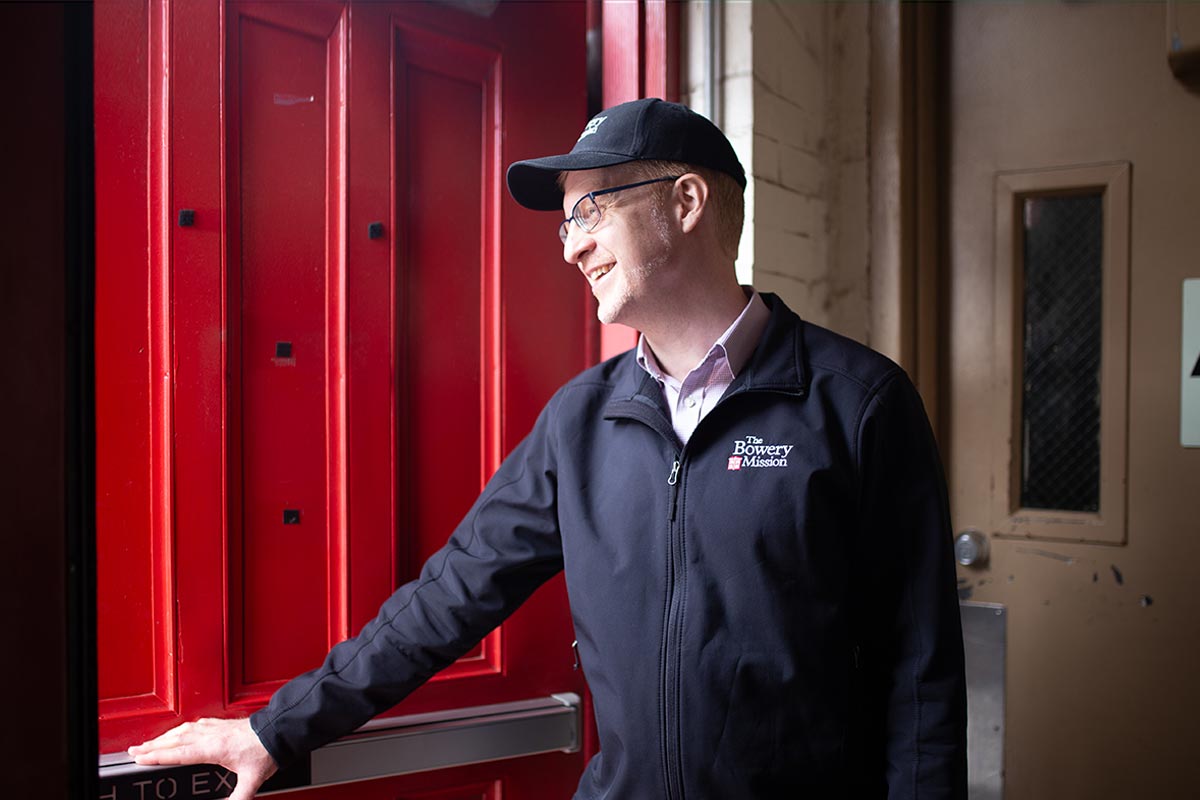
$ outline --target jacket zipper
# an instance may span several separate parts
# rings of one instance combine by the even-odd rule
[[[686,444],[681,452],[676,450],[668,477],[668,562],[667,585],[668,602],[665,616],[662,649],[662,673],[660,677],[660,688],[662,703],[660,722],[663,745],[662,756],[665,787],[665,800],[684,800],[682,776],[682,758],[678,701],[681,651],[680,638],[682,591],[681,585],[685,567],[684,563],[682,521],[676,521],[680,474],[687,448]],[[639,421],[656,431],[674,447],[678,444],[670,427],[657,424],[653,415],[661,417],[661,413],[644,407],[618,415]],[[732,397],[752,391],[744,387],[737,387],[732,392],[726,393],[699,424],[704,424],[716,410]]]
[[[686,443],[681,452],[676,452],[668,479],[668,604],[664,634],[663,670],[661,687],[663,702],[662,732],[664,745],[663,760],[665,783],[665,800],[684,800],[680,707],[679,700],[681,663],[682,609],[686,569],[683,541],[682,520],[677,520],[677,512],[681,466],[687,451]],[[706,416],[706,420],[725,400],[746,390],[740,387],[719,400]]]
[[[676,454],[668,479],[668,601],[663,644],[663,668],[661,676],[663,755],[666,800],[683,800],[681,752],[679,737],[680,720],[678,707],[681,611],[684,568],[682,550],[682,533],[676,520],[676,515],[682,454]]]

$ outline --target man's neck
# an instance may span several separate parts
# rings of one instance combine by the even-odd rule
[[[671,377],[681,380],[703,360],[713,345],[745,309],[747,301],[746,294],[735,280],[704,290],[698,289],[687,297],[673,296],[671,311],[655,325],[644,327],[642,331],[661,369]]]

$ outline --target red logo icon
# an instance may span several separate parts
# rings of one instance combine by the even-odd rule
[[[730,456],[728,459],[727,470],[732,471],[736,471],[741,470],[743,458],[742,456]]]

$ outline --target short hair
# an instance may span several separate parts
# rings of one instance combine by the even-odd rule
[[[708,204],[714,210],[718,242],[725,254],[732,258],[736,258],[744,223],[745,205],[744,191],[732,176],[714,169],[679,162],[656,160],[636,160],[620,166],[629,168],[632,181],[645,180],[694,173],[699,175],[704,179],[710,190]]]
[[[715,214],[718,242],[725,254],[731,258],[736,258],[744,224],[745,206],[744,190],[733,177],[725,173],[705,167],[678,162],[661,160],[636,160],[616,165],[612,169],[620,169],[628,174],[631,182],[695,173],[703,178],[710,189],[709,204]],[[560,189],[564,186],[567,172],[560,172],[556,181]]]

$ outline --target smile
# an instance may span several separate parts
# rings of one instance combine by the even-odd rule
[[[613,264],[606,264],[591,270],[587,272],[587,276],[590,282],[595,283],[599,281],[603,277],[610,272],[615,265]]]

